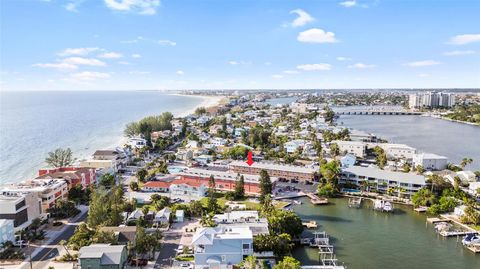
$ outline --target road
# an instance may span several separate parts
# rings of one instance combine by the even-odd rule
[[[50,260],[59,254],[58,245],[61,240],[66,240],[67,242],[69,238],[73,236],[75,229],[78,225],[78,224],[86,219],[88,210],[87,211],[83,211],[76,217],[75,222],[67,224],[62,233],[43,246],[40,246],[41,250],[32,257],[32,263],[33,261],[32,269],[37,269],[44,268],[48,264]],[[21,269],[30,269],[30,262],[22,263]]]
[[[156,261],[155,268],[171,268],[173,263],[173,259],[176,255],[176,249],[178,248],[180,240],[182,234],[181,230],[172,230],[163,233],[162,247]]]

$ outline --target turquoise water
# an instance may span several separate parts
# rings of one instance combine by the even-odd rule
[[[63,92],[0,92],[0,183],[15,182],[25,179],[34,175],[43,164],[44,159],[48,152],[60,147],[71,147],[77,159],[87,157],[97,149],[106,148],[111,148],[118,144],[123,137],[123,129],[126,123],[136,120],[148,115],[159,114],[165,111],[169,111],[175,114],[183,113],[201,104],[203,99],[199,97],[170,95],[152,91],[87,91],[65,91]]]
[[[331,237],[331,241],[335,247],[335,252],[339,261],[344,263],[350,269],[367,269],[376,268],[403,269],[407,268],[416,269],[432,268],[439,269],[457,269],[480,268],[480,255],[471,252],[465,248],[454,238],[445,239],[436,234],[431,225],[426,225],[426,219],[425,215],[414,213],[411,208],[395,205],[395,213],[391,214],[374,211],[371,207],[371,201],[364,202],[362,208],[358,209],[348,207],[348,199],[331,199],[331,204],[326,206],[314,206],[307,199],[302,198],[303,205],[293,206],[294,211],[304,220],[316,220],[320,230],[324,230]],[[294,250],[293,256],[298,259],[304,264],[318,264],[318,249],[306,247]]]

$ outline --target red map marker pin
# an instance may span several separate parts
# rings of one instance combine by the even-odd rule
[[[250,166],[254,163],[253,159],[253,155],[252,151],[248,151],[247,159],[246,163]]]

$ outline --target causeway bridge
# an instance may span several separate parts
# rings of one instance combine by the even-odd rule
[[[370,111],[364,110],[366,111],[338,111],[337,110],[336,115],[421,115],[424,113],[420,112],[400,111],[386,111],[380,110],[382,111],[373,111],[375,110]]]

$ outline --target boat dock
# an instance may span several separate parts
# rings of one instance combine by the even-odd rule
[[[361,197],[357,198],[349,198],[348,202],[348,206],[352,208],[359,208],[361,207],[362,199]]]
[[[463,236],[464,236],[473,232],[469,231],[441,231],[438,233],[444,237]]]
[[[310,198],[310,202],[315,205],[324,205],[329,203],[328,199],[326,198],[321,198],[315,194],[313,193],[307,193],[306,195]]]
[[[423,213],[427,211],[428,207],[423,206],[419,206],[421,207],[414,208],[414,211],[419,213]]]
[[[427,218],[427,222],[429,223],[433,223],[433,224],[441,222],[450,222],[450,220],[446,219],[445,219],[434,217],[430,218]]]
[[[471,244],[467,246],[466,247],[466,248],[475,253],[480,253],[480,244]]]

